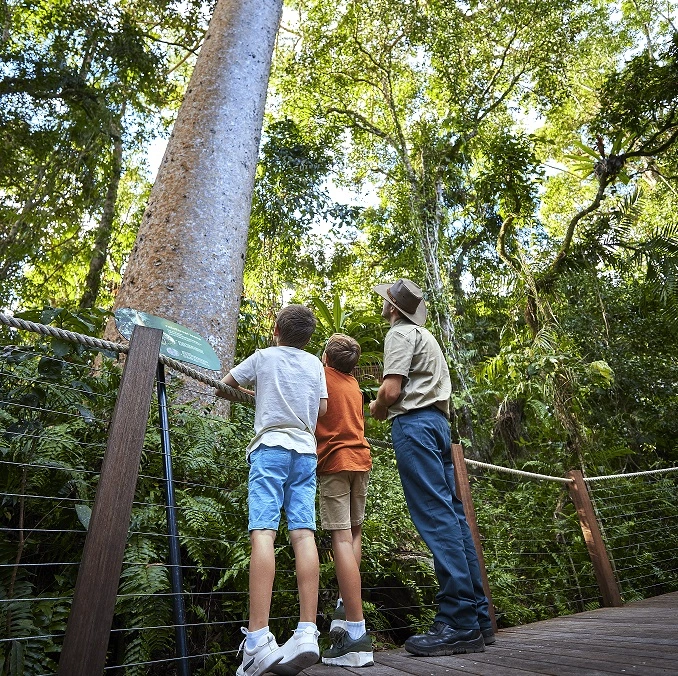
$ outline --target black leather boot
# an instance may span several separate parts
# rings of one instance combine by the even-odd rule
[[[405,649],[412,654],[422,656],[440,656],[469,653],[484,652],[485,646],[480,630],[471,630],[457,629],[443,622],[435,622],[427,634],[411,636],[404,644]]]

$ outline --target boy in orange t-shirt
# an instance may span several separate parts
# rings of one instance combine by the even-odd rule
[[[369,475],[372,465],[369,445],[364,436],[363,396],[357,381],[351,374],[360,356],[361,350],[356,340],[344,334],[335,334],[328,340],[323,357],[328,395],[327,414],[319,419],[316,430],[318,460],[317,471],[320,490],[320,512],[322,528],[331,531],[332,542],[337,578],[341,595],[330,632],[334,644],[322,654],[322,662],[329,665],[361,667],[374,664],[371,639],[366,630],[362,609],[360,565],[361,557],[361,525],[364,519]],[[345,620],[341,619],[341,609],[345,609]]]

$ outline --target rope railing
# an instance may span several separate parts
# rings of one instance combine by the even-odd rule
[[[0,312],[0,323],[13,328],[20,329],[63,340],[80,344],[90,348],[126,354],[129,350],[128,346],[119,343],[93,338],[86,335],[13,317]],[[235,389],[197,370],[187,366],[183,363],[160,354],[158,360],[163,364],[202,383],[219,390],[224,393],[229,400],[253,405],[255,400],[251,395]]]
[[[209,412],[209,408],[170,406],[178,518],[182,560],[178,566],[167,562],[168,543],[173,537],[157,525],[168,505],[163,493],[161,425],[152,411],[141,458],[116,605],[116,625],[111,632],[110,654],[118,656],[105,667],[143,674],[154,665],[174,662],[171,600],[177,595],[169,583],[173,568],[183,572],[189,659],[193,665],[229,671],[236,652],[215,647],[239,644],[239,629],[247,613],[246,508],[246,467],[241,451],[249,434],[241,431],[252,425],[252,397],[169,358],[159,360],[170,368],[226,394],[228,398],[246,407],[233,407],[234,422],[229,424]],[[56,379],[47,381],[23,356],[24,371],[12,363],[0,368],[1,376],[16,380],[14,389],[42,387],[47,393],[45,402],[9,402],[7,410],[25,426],[10,430],[0,417],[0,437],[14,455],[1,455],[0,470],[11,478],[5,499],[13,501],[14,519],[1,528],[5,540],[15,547],[14,558],[0,560],[0,626],[11,626],[13,617],[37,617],[31,607],[50,608],[55,617],[68,617],[85,529],[83,509],[93,504],[113,401],[109,392],[91,392],[74,381],[94,382],[99,372],[89,366],[49,357],[66,372],[79,372],[64,383]],[[575,480],[465,459],[472,474],[473,494],[494,604],[502,624],[520,623],[600,606],[600,592],[576,512],[566,506]],[[368,516],[364,526],[363,591],[368,624],[395,642],[429,625],[435,610],[435,579],[428,553],[422,549],[407,514],[389,442],[370,438],[374,460]],[[676,491],[670,475],[678,468],[663,469],[582,479],[592,491],[593,502],[625,600],[678,586],[678,574],[670,564],[673,548],[658,536],[663,524],[676,517],[665,505],[664,491]],[[290,582],[295,574],[291,547],[282,528],[278,548],[280,579],[273,595],[272,622],[283,629],[293,626],[297,592]],[[40,654],[45,672],[56,669],[63,633],[35,621],[34,629],[13,630],[0,645],[25,644],[24,655]],[[128,354],[128,347],[0,314],[1,324],[107,351]],[[318,532],[321,573],[319,626],[324,630],[337,593],[329,537]],[[631,489],[614,498],[617,480],[639,486],[635,500]],[[75,438],[79,450],[65,461],[59,453]],[[395,527],[403,546],[383,551]],[[89,416],[71,406],[86,400]],[[36,363],[46,354],[36,349]],[[394,515],[403,517],[394,527]]]
[[[465,459],[466,464],[472,467],[487,469],[532,479],[549,481],[567,484],[571,483],[572,479],[535,473],[516,469],[499,466],[469,459]]]
[[[638,472],[636,472],[590,477],[584,477],[584,479],[587,483],[592,482],[642,477],[654,475],[659,475],[672,473],[678,471],[678,467],[670,467],[668,468],[663,468]]]
[[[92,338],[90,336],[16,318],[0,313],[0,323],[14,328],[21,329],[81,344],[91,348],[127,353],[128,347],[119,343]],[[159,361],[174,370],[224,393],[230,401],[254,405],[254,396],[232,388],[219,380],[212,378],[197,370],[187,366],[181,362],[160,354]],[[534,479],[551,481],[563,483],[571,483],[571,479],[567,478],[541,474],[486,463],[466,458],[466,464]],[[632,476],[641,476],[678,471],[678,467],[673,467],[627,474],[590,477],[583,477],[586,482],[609,480]],[[391,448],[387,441],[368,438],[368,442],[373,446],[384,448]]]

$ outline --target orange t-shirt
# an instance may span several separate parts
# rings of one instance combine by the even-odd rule
[[[326,366],[325,371],[328,395],[327,413],[318,419],[316,430],[318,460],[317,469],[318,474],[328,474],[343,471],[366,471],[371,469],[372,465],[369,445],[364,436],[363,396],[356,379],[351,375]]]

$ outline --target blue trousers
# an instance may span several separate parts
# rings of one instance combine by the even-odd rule
[[[477,554],[461,501],[456,497],[454,471],[451,455],[449,423],[444,415],[435,408],[427,408],[400,415],[392,420],[392,439],[400,477],[409,511],[414,525],[433,555],[435,571],[440,589],[436,597],[439,608],[435,619],[458,629],[486,629],[492,627],[488,609],[488,601],[484,593]]]

